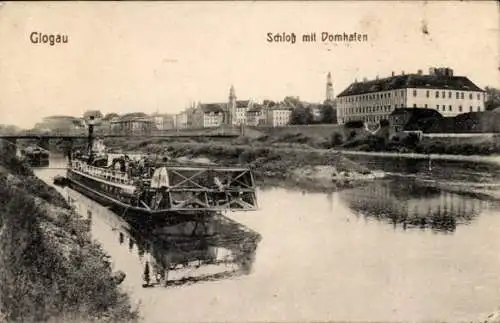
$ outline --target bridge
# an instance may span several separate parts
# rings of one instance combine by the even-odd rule
[[[126,132],[106,131],[98,130],[94,132],[94,137],[103,138],[135,138],[139,139],[178,138],[235,138],[243,135],[243,128],[227,127],[221,127],[217,128],[192,129],[172,130],[157,130],[146,132]],[[0,150],[16,148],[18,140],[38,140],[38,145],[47,150],[49,146],[49,140],[60,139],[68,142],[72,144],[73,140],[82,139],[88,139],[87,129],[82,130],[73,130],[65,132],[49,131],[36,131],[32,130],[0,134]]]
[[[229,128],[216,128],[212,129],[208,128],[202,129],[163,130],[156,130],[148,132],[128,132],[106,131],[95,131],[94,134],[96,137],[107,138],[132,138],[157,138],[180,137],[239,137],[242,133],[242,128],[227,127]],[[0,134],[0,138],[7,139],[39,139],[43,138],[50,139],[59,139],[63,138],[72,139],[82,139],[87,138],[88,134],[86,130],[74,130],[65,132],[28,130],[14,133],[8,133]]]

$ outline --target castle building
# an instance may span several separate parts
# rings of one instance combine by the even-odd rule
[[[351,121],[362,121],[369,125],[376,125],[383,119],[388,119],[389,115],[397,108],[423,108],[434,109],[445,117],[449,117],[468,112],[485,111],[485,92],[465,76],[454,76],[451,68],[429,68],[429,74],[424,75],[420,69],[416,74],[406,74],[394,75],[394,72],[390,77],[372,80],[355,81],[337,96],[337,117],[339,125]]]

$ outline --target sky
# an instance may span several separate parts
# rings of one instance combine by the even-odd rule
[[[0,123],[31,127],[45,116],[56,115],[82,116],[85,111],[98,109],[104,113],[155,112],[176,114],[192,102],[227,102],[230,85],[234,85],[238,99],[280,100],[289,95],[311,102],[322,102],[325,98],[326,74],[332,72],[335,96],[356,79],[383,77],[394,73],[415,73],[419,68],[426,72],[432,66],[453,68],[456,75],[467,76],[478,85],[500,87],[500,7],[493,1],[463,2],[452,1],[404,2],[391,1],[285,2],[9,2],[0,4]],[[341,43],[316,41],[308,43],[301,42],[302,33],[323,33],[363,33],[369,35],[366,42]],[[31,43],[31,32],[67,35],[69,42],[55,45]],[[298,38],[296,44],[267,42],[268,33],[295,33]]]

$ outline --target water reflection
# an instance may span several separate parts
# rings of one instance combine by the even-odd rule
[[[176,286],[206,281],[223,279],[251,273],[257,247],[261,239],[259,234],[228,218],[221,215],[215,214],[202,220],[181,221],[171,225],[159,225],[147,227],[138,227],[126,222],[108,209],[98,206],[77,192],[67,189],[68,195],[80,214],[86,214],[89,221],[98,220],[107,222],[109,231],[117,243],[135,256],[143,270],[132,274],[141,276],[144,282],[144,287],[157,286]],[[103,223],[95,224],[102,230]],[[105,239],[102,235],[99,240]]]
[[[398,158],[377,156],[362,156],[350,155],[349,158],[356,161],[365,166],[371,169],[382,170],[386,172],[413,176],[417,175],[421,178],[446,179],[451,179],[470,182],[498,182],[500,179],[500,165],[491,163],[480,163],[464,161],[431,160],[431,162],[427,159]]]
[[[432,186],[426,185],[416,179],[408,178],[404,180],[394,178],[381,181],[372,182],[366,185],[342,191],[340,197],[352,211],[359,215],[391,222],[395,227],[401,225],[404,230],[410,227],[429,228],[443,232],[451,232],[455,231],[457,224],[468,224],[484,209],[490,205],[486,200],[447,191]]]

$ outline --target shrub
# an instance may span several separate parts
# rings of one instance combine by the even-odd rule
[[[385,119],[381,119],[379,123],[381,127],[388,127],[390,124],[389,120]]]
[[[353,120],[345,123],[344,126],[346,128],[364,128],[364,122],[360,120]]]
[[[38,207],[33,196],[40,196],[51,202],[63,197],[32,175],[20,176],[24,183],[16,187],[4,185],[0,185],[0,301],[1,316],[8,322],[43,322],[52,319],[56,321],[92,321],[103,319],[110,321],[133,321],[137,319],[137,313],[131,310],[127,296],[119,291],[112,279],[109,264],[103,260],[105,256],[99,247],[91,243],[76,223],[75,214],[69,215],[71,211],[63,212],[55,219],[47,214],[43,209]],[[0,156],[3,165],[11,163],[5,156]],[[68,256],[64,256],[60,248],[72,250]],[[15,168],[15,162],[9,166],[24,173],[23,168]]]
[[[405,147],[411,148],[415,148],[418,144],[420,141],[420,140],[419,136],[415,133],[410,133],[405,137],[403,138],[402,143]]]
[[[336,132],[332,134],[330,142],[333,147],[338,146],[343,144],[343,138],[342,134]]]

